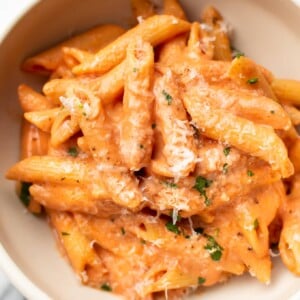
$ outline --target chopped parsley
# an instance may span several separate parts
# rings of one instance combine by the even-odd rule
[[[231,148],[232,147],[227,147],[223,149],[223,152],[226,157],[230,154]]]
[[[68,154],[73,157],[77,157],[78,155],[78,149],[75,147],[70,147],[68,150]]]
[[[69,236],[71,234],[67,232],[61,232],[61,235],[64,236]]]
[[[206,188],[210,187],[213,181],[207,179],[201,176],[197,176],[196,179],[195,185],[192,187],[195,189],[205,198],[204,202],[206,206],[210,206],[211,204],[211,200],[207,197],[206,192]]]
[[[173,97],[164,90],[163,89],[162,93],[164,96],[166,100],[168,105],[171,105],[173,98]]]
[[[124,227],[121,227],[121,231],[122,235],[126,235],[124,234],[126,233]]]
[[[246,55],[242,52],[237,52],[234,57],[235,58],[239,58],[243,56],[244,56]]]
[[[170,221],[165,224],[167,225],[165,225],[168,230],[176,234],[180,234],[180,231],[177,225],[172,223],[171,221]]]
[[[137,68],[133,68],[133,72],[137,72]]]
[[[255,230],[259,227],[259,223],[257,218],[256,218],[253,223],[253,229]]]
[[[101,290],[109,292],[113,290],[112,289],[111,286],[107,283],[103,283],[100,288],[101,288]]]
[[[21,188],[19,197],[22,203],[23,203],[27,208],[30,202],[31,198],[30,194],[29,189],[32,184],[30,183],[25,182],[21,182]]]
[[[229,167],[228,163],[226,163],[223,165],[222,172],[223,174],[227,174],[228,172],[228,167]]]
[[[202,277],[198,277],[198,284],[201,285],[205,283],[206,279]]]
[[[173,182],[168,181],[164,181],[161,183],[167,187],[176,189],[177,187],[178,189],[178,185]]]
[[[270,111],[271,114],[275,114],[275,111],[273,110]]]
[[[247,79],[247,83],[252,84],[254,84],[258,82],[258,78],[257,77],[252,77],[254,78],[250,78],[248,81]]]
[[[249,177],[253,177],[254,176],[254,172],[251,170],[247,170],[247,174]]]
[[[140,240],[141,244],[146,244],[146,241],[143,239]]]
[[[217,242],[212,236],[208,235],[207,236],[207,243],[204,247],[205,250],[209,250],[208,251],[212,260],[217,261],[218,261],[221,259],[222,255],[222,251],[224,250]]]

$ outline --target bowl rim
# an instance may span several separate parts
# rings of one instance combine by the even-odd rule
[[[31,280],[26,276],[24,272],[20,269],[10,256],[0,241],[0,269],[3,271],[10,281],[22,294],[24,296],[30,300],[52,300],[49,296]],[[19,21],[24,16],[36,5],[43,0],[23,0],[21,5],[10,5],[6,11],[5,9],[5,15],[9,16],[8,20],[0,26],[0,46],[7,36],[8,37],[10,32]],[[299,291],[294,294],[288,300],[300,300],[300,288]],[[300,9],[300,0],[290,0],[294,4]],[[2,13],[0,9],[0,19]]]
[[[22,293],[22,295],[31,300],[50,300],[51,298],[36,285],[29,279],[15,263],[11,258],[1,243],[0,244],[0,266],[3,271],[9,279],[12,284]]]

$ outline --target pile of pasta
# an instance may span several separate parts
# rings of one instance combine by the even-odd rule
[[[201,22],[187,22],[185,12],[176,0],[165,0],[158,15],[156,7],[146,0],[132,0],[131,4],[138,23],[128,31],[116,25],[102,25],[72,38],[53,48],[26,60],[22,66],[25,71],[46,75],[49,79],[40,93],[25,85],[19,87],[20,104],[25,113],[22,128],[22,159],[8,170],[7,178],[21,182],[20,196],[32,213],[46,212],[61,249],[84,284],[123,295],[128,299],[156,299],[164,295],[169,299],[179,299],[188,293],[223,282],[233,276],[248,272],[264,283],[269,283],[271,276],[271,256],[280,255],[287,268],[300,275],[300,140],[296,127],[300,122],[300,82],[275,78],[272,73],[238,51],[232,51],[224,19],[214,7],[207,7],[202,13]]]

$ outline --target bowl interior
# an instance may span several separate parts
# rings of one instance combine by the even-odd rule
[[[0,260],[3,267],[15,284],[25,296],[31,299],[85,299],[119,299],[112,295],[81,286],[71,269],[58,252],[51,233],[45,221],[27,213],[16,197],[14,184],[4,179],[5,170],[18,160],[20,119],[21,121],[21,112],[18,106],[16,88],[21,83],[26,83],[39,89],[45,79],[23,73],[18,69],[24,58],[72,35],[101,23],[116,23],[127,27],[131,15],[129,1],[119,0],[102,1],[96,0],[44,0],[35,5],[28,13],[18,21],[0,45],[0,99],[2,108],[0,112],[0,131],[2,159],[0,165],[1,174],[0,179],[0,238],[3,248],[0,248]],[[279,77],[300,78],[300,9],[288,1],[262,0],[213,0],[191,1],[187,0],[181,2],[192,20],[197,19],[204,5],[209,3],[215,5],[222,13],[234,30],[234,46],[274,72]],[[286,270],[279,261],[275,259],[271,285],[267,286],[262,285],[255,280],[246,275],[241,278],[234,278],[227,283],[207,290],[200,298],[204,300],[228,298],[239,299],[242,291],[244,300],[253,298],[260,299],[287,299],[299,289],[300,281]],[[194,296],[191,299],[196,299],[201,296]]]

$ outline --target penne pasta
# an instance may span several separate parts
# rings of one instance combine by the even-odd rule
[[[162,16],[154,16],[149,18],[126,33],[109,45],[97,53],[92,60],[90,60],[73,68],[73,72],[76,74],[84,74],[94,72],[99,73],[103,73],[111,69],[121,62],[125,58],[127,46],[133,38],[140,37],[146,42],[150,43],[154,46],[156,46],[164,41],[181,33],[188,31],[190,26],[188,22],[176,18],[172,16],[160,15]]]
[[[158,128],[161,132],[165,146],[162,151],[171,170],[175,176],[186,176],[195,168],[195,147],[193,139],[193,134],[188,122],[187,116],[183,108],[183,104],[180,98],[179,92],[177,89],[175,79],[172,73],[168,73],[164,76],[157,76],[154,85],[154,93],[156,98],[155,111]]]
[[[183,299],[188,291],[212,286],[248,272],[262,283],[270,283],[273,254],[269,248],[275,243],[279,243],[280,255],[287,268],[296,274],[300,274],[299,211],[300,157],[298,81],[277,79],[271,72],[230,47],[230,32],[221,14],[213,7],[206,7],[201,22],[190,23],[178,0],[164,0],[160,15],[156,15],[158,3],[147,0],[131,0],[133,16],[139,24],[126,31],[117,25],[102,25],[72,38],[26,60],[22,66],[24,70],[49,76],[41,94],[24,84],[18,87],[20,105],[24,112],[21,136],[21,159],[7,171],[6,178],[19,181],[18,192],[21,201],[33,213],[46,212],[60,248],[83,283],[95,288],[120,294],[126,299],[151,300],[162,298]]]
[[[300,82],[295,80],[277,79],[276,79],[272,81],[272,88],[274,92],[280,101],[285,102],[292,104],[296,106],[300,106],[300,96],[299,98],[300,90]]]
[[[195,101],[189,97],[183,97],[185,107],[199,127],[203,130],[205,135],[214,139],[222,136],[221,140],[235,147],[252,155],[260,158],[270,163],[274,170],[279,170],[283,178],[291,176],[294,171],[293,166],[288,157],[287,151],[285,146],[281,140],[276,134],[272,128],[260,125],[257,125],[250,121],[230,114],[225,114],[223,110],[210,107],[207,103],[204,105],[200,102]],[[273,152],[274,147],[277,151]]]
[[[153,130],[151,126],[153,123],[153,102],[154,98],[152,90],[154,67],[154,54],[151,45],[140,40],[134,43],[129,45],[127,52],[127,62],[126,71],[127,75],[125,79],[125,88],[123,102],[123,114],[120,147],[122,157],[124,162],[130,170],[138,170],[147,165],[151,158],[153,139]]]
[[[61,108],[55,108],[53,109],[40,111],[34,112],[28,112],[24,114],[24,118],[29,122],[34,125],[41,130],[49,133],[51,130],[51,128],[55,119],[59,114],[61,110]]]
[[[61,62],[63,58],[62,47],[75,47],[84,50],[93,52],[97,51],[119,36],[124,33],[124,29],[118,26],[114,25],[100,25],[90,30],[72,38],[54,47],[28,59],[24,62],[22,66],[23,70],[30,72],[34,72],[48,75],[52,71],[56,70]]]
[[[44,96],[39,93],[38,93],[28,86],[23,84],[18,86],[18,95],[20,104],[23,111],[26,112],[38,111],[52,109],[55,105]]]

